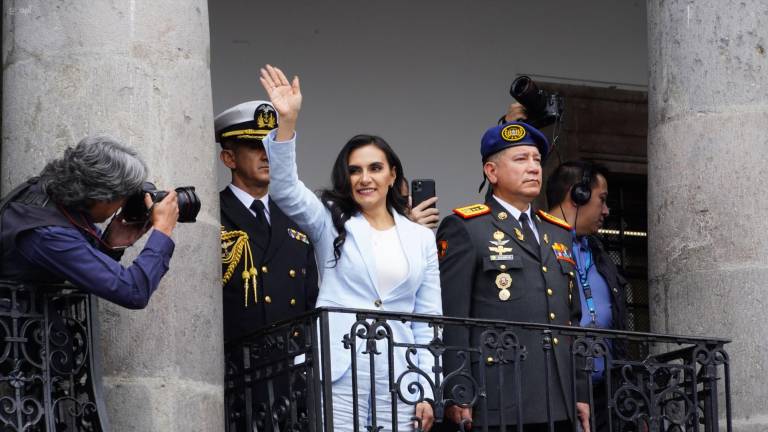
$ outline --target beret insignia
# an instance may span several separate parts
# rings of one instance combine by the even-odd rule
[[[521,140],[525,137],[527,133],[525,129],[521,126],[516,124],[512,124],[503,128],[500,133],[502,138],[506,141],[511,142],[516,142]]]

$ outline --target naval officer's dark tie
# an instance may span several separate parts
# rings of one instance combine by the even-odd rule
[[[271,231],[270,226],[265,214],[265,207],[262,201],[257,199],[252,202],[250,209],[254,211],[255,214],[260,226],[266,234],[268,242],[271,235]]]

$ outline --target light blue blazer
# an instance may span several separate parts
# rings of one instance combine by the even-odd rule
[[[286,142],[275,142],[273,130],[263,141],[270,161],[270,196],[283,211],[305,230],[314,245],[321,282],[316,306],[342,307],[411,313],[442,315],[440,284],[435,238],[432,231],[393,211],[397,232],[407,260],[409,269],[407,277],[383,296],[377,286],[375,259],[371,253],[370,225],[360,213],[356,214],[345,223],[347,235],[338,264],[333,268],[333,242],[338,234],[333,225],[330,212],[317,196],[298,179],[295,150],[295,138]],[[350,368],[351,354],[341,342],[344,335],[349,333],[355,321],[354,314],[332,314],[330,321],[332,382],[338,380]],[[433,330],[423,323],[389,321],[395,342],[427,344],[433,339]],[[420,350],[417,359],[419,368],[431,375],[434,360],[427,350]],[[395,378],[407,368],[404,352],[395,352]],[[365,342],[357,339],[359,351]],[[386,351],[379,361],[386,361]],[[426,397],[431,397],[431,392],[427,389]]]

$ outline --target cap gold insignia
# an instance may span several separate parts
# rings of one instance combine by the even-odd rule
[[[508,216],[506,212],[502,211],[497,214],[497,218],[502,221],[507,219]]]
[[[258,127],[263,128],[274,129],[277,124],[277,120],[276,115],[274,111],[264,109],[259,112],[262,107],[260,106],[257,110],[258,114],[255,116]]]
[[[516,236],[519,241],[524,241],[524,236],[522,232],[519,228],[514,228]]]
[[[517,142],[521,140],[525,137],[527,132],[522,126],[515,124],[506,127],[501,130],[500,134],[502,138],[506,141],[511,142]]]
[[[501,291],[500,289],[498,296],[501,301],[508,301],[511,296],[510,291],[507,289],[502,289]]]
[[[503,272],[505,273],[499,273],[496,278],[495,281],[497,288],[503,290],[507,290],[511,287],[512,283],[512,278],[509,273]]]

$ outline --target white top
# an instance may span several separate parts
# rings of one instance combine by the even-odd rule
[[[269,207],[269,195],[267,194],[259,198],[252,197],[248,192],[246,192],[232,184],[227,185],[238,200],[255,216],[256,216],[255,212],[251,208],[252,203],[256,200],[261,200],[264,205],[264,212],[267,222],[271,224],[270,214]]]
[[[372,252],[375,260],[378,288],[382,296],[385,296],[408,277],[408,264],[395,226],[390,228],[382,231],[371,228],[371,236]]]
[[[530,203],[526,210],[522,212],[512,205],[495,195],[492,197],[497,200],[507,211],[514,219],[519,221],[520,217],[522,213],[526,213],[528,216],[528,223],[533,233],[537,243],[540,243],[538,230],[534,223],[532,219],[531,208]]]

